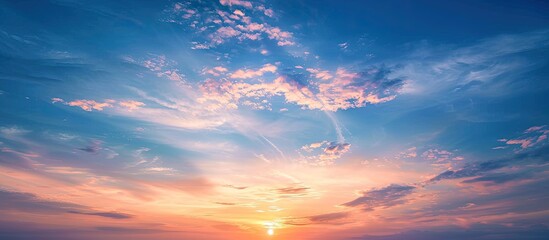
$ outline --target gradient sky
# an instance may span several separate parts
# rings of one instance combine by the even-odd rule
[[[367,240],[410,239],[549,239],[549,23],[549,5],[543,1],[326,1],[320,0],[278,1],[218,0],[187,1],[4,1],[0,1],[0,239],[357,239]]]

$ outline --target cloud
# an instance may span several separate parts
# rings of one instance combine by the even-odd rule
[[[268,72],[274,73],[277,71],[277,67],[274,65],[270,64],[266,64],[257,70],[245,69],[244,70],[240,69],[236,71],[230,75],[230,78],[244,79],[258,77],[263,75]]]
[[[230,38],[241,35],[241,32],[229,26],[227,27],[222,27],[220,28],[215,32],[210,35],[210,38],[215,45],[222,44],[226,38]]]
[[[117,212],[107,212],[93,211],[88,207],[81,205],[72,203],[48,200],[42,199],[31,193],[13,192],[12,191],[0,190],[0,197],[3,201],[0,201],[0,210],[14,210],[33,213],[51,214],[63,214],[67,213],[98,216],[115,219],[124,219],[131,218],[133,215]]]
[[[194,41],[191,49],[209,49],[225,43],[229,40],[236,39],[240,42],[245,40],[258,41],[265,39],[275,40],[278,46],[286,46],[295,45],[292,33],[281,29],[280,27],[274,26],[266,21],[258,22],[254,20],[266,20],[262,18],[256,18],[252,13],[249,17],[241,9],[235,9],[232,13],[219,9],[215,11],[206,11],[197,8],[191,10],[195,12],[201,12],[207,17],[197,14],[188,14],[189,9],[184,11],[168,9],[169,15],[167,22],[187,23],[193,29],[200,41]],[[245,1],[230,1],[221,1],[221,5],[230,6],[236,5],[240,6],[244,5],[250,9],[261,11],[265,16],[274,17],[274,11],[265,7],[264,5],[258,4],[256,8],[251,7],[251,2]]]
[[[293,38],[293,34],[291,32],[283,31],[280,28],[276,27],[267,27],[269,28],[265,28],[264,32],[267,34],[269,39],[272,39],[277,40],[277,45],[280,46],[284,46],[293,45],[296,43],[291,40]]]
[[[347,152],[350,148],[351,145],[348,143],[342,143],[330,142],[326,147],[324,150],[324,153],[328,155],[340,155]]]
[[[303,157],[300,161],[307,164],[315,166],[324,166],[331,165],[344,154],[349,151],[351,147],[351,143],[341,142],[335,142],[323,141],[309,144],[301,147],[304,152],[301,153]]]
[[[220,4],[226,6],[240,6],[251,9],[253,6],[251,2],[250,1],[240,0],[219,0]]]
[[[521,152],[507,157],[485,161],[477,163],[471,163],[458,170],[448,170],[439,174],[428,181],[429,182],[434,182],[446,179],[457,179],[482,176],[489,172],[507,167],[518,166],[524,166],[527,164],[545,164],[549,159],[549,146],[545,146],[540,148],[531,150],[526,152]]]
[[[378,189],[371,190],[363,192],[361,197],[349,202],[342,204],[343,206],[352,207],[359,207],[366,211],[370,211],[376,208],[387,208],[406,203],[407,202],[406,197],[412,193],[417,188],[413,186],[407,185],[390,184],[391,185]]]
[[[262,11],[266,16],[273,17],[274,15],[274,11],[271,9],[269,9],[262,5],[259,5],[257,8],[257,10]]]
[[[502,224],[495,224],[479,223],[471,226],[466,229],[456,226],[439,227],[429,228],[422,228],[393,234],[379,235],[365,235],[358,237],[353,237],[353,239],[362,240],[394,240],[399,239],[422,240],[437,240],[441,239],[452,240],[471,239],[482,240],[505,239],[521,239],[540,240],[549,234],[549,229],[542,225],[528,225],[510,226]]]
[[[221,76],[219,75],[223,74],[228,71],[228,69],[224,67],[220,66],[216,66],[216,67],[209,69],[205,68],[203,71],[204,74],[210,74],[214,76]]]
[[[254,102],[275,96],[284,96],[286,102],[299,105],[306,109],[316,109],[328,111],[333,111],[363,107],[368,104],[377,104],[393,100],[397,95],[402,83],[402,79],[392,79],[388,78],[390,70],[383,68],[370,69],[364,72],[350,72],[342,68],[338,68],[333,79],[310,82],[308,86],[301,84],[287,76],[279,76],[271,82],[250,83],[246,82],[230,82],[222,79],[218,81],[211,79],[206,80],[200,87],[203,96],[199,101],[206,102],[211,101],[211,104],[224,105],[230,108],[235,108],[244,101],[239,101],[243,99]],[[258,70],[239,70],[232,74],[231,78],[249,78],[260,76],[266,72],[276,72],[276,65],[265,65]]]
[[[516,54],[544,48],[549,45],[547,30],[519,34],[510,34],[484,39],[472,45],[460,47],[421,46],[402,61],[397,61],[403,66],[394,73],[399,76],[404,76],[408,79],[403,88],[404,93],[416,95],[431,95],[436,93],[461,92],[478,93],[484,95],[501,95],[517,91],[516,84],[509,82],[519,78],[514,76],[519,72],[530,70],[534,66],[533,62],[523,61]]]
[[[345,224],[350,222],[346,219],[351,215],[350,212],[336,212],[332,213],[322,214],[304,217],[293,217],[285,219],[284,224],[288,225],[299,226],[318,224],[329,225],[340,225]]]
[[[514,139],[507,141],[506,144],[511,145],[516,144],[520,145],[522,149],[525,149],[531,146],[532,146],[533,142],[532,139]]]
[[[348,42],[343,42],[345,43],[338,44],[338,45],[342,50],[346,51],[349,46]]]
[[[304,159],[301,160],[301,162],[306,163],[310,165],[321,166],[325,166],[333,164],[335,160],[339,159],[344,154],[350,150],[351,144],[343,142],[335,142],[324,141],[320,142],[314,143],[300,147],[304,152]]]
[[[160,167],[151,167],[153,168],[149,168],[143,169],[147,172],[161,173],[164,172],[173,172],[176,170],[172,168]]]
[[[234,14],[242,17],[242,16],[246,16],[245,15],[242,11],[237,9],[238,10],[236,10],[233,12]]]
[[[161,73],[156,74],[159,76],[163,76],[170,80],[175,81],[184,81],[184,75],[180,74],[179,71],[180,70],[174,69],[172,70],[167,70]]]
[[[132,218],[132,215],[127,214],[123,213],[115,212],[86,212],[72,211],[68,211],[68,213],[84,215],[97,216],[98,216],[115,219],[127,219]]]
[[[498,142],[503,142],[508,145],[519,145],[522,150],[536,146],[542,145],[547,142],[549,131],[546,127],[546,125],[541,126],[533,126],[525,130],[519,137],[512,139],[498,139]],[[503,145],[495,148],[498,149],[504,149]]]
[[[315,149],[319,148],[328,143],[328,141],[323,141],[321,142],[311,143],[311,144],[303,146],[302,147],[301,149],[307,152],[310,152],[314,150]]]
[[[221,185],[224,187],[240,190],[243,190],[249,188],[246,186],[237,186],[229,184]]]
[[[418,154],[417,152],[417,148],[415,147],[410,147],[412,148],[408,148],[405,152],[401,152],[399,155],[399,157],[410,158],[416,158]]]
[[[112,159],[118,156],[119,156],[119,154],[111,149],[107,147],[103,147],[102,144],[103,144],[101,141],[97,140],[92,140],[90,145],[77,149],[86,152],[95,154],[102,153],[106,159]]]
[[[312,73],[315,78],[324,80],[328,80],[334,77],[328,72],[330,71],[317,69],[311,68],[307,68],[306,70],[311,73]]]
[[[64,100],[60,98],[53,98],[51,99],[52,103],[62,102],[61,103],[65,102],[64,101]]]
[[[113,107],[113,105],[112,104],[116,101],[109,99],[105,100],[105,102],[98,102],[94,100],[90,100],[80,99],[81,100],[76,100],[68,102],[67,105],[72,106],[79,107],[84,110],[87,111],[97,110],[98,111],[103,111],[105,107],[106,108]]]
[[[157,77],[163,77],[173,81],[184,81],[184,75],[178,72],[180,71],[172,66],[178,64],[174,61],[169,59],[164,55],[152,55],[154,56],[144,61],[140,64],[146,68],[155,73]]]
[[[102,111],[107,108],[111,108],[115,107],[115,104],[118,103],[118,106],[130,111],[136,110],[146,105],[144,103],[139,101],[133,100],[127,100],[119,101],[111,99],[107,99],[102,102],[94,100],[80,99],[75,101],[66,102],[63,104],[75,107],[79,107],[84,110],[90,112],[94,110],[98,111]]]
[[[30,132],[31,131],[18,127],[15,126],[11,127],[0,127],[0,133],[4,135],[11,136],[20,135],[25,134]]]
[[[162,55],[159,55],[146,60],[142,63],[143,66],[151,71],[155,72],[159,72],[163,70],[163,68],[167,66],[169,64],[169,60],[167,60],[166,56]]]
[[[88,146],[81,148],[78,149],[89,153],[95,153],[99,151],[101,149],[100,146],[96,145],[90,145],[92,146]]]
[[[264,30],[265,26],[264,24],[253,23],[242,25],[238,25],[235,27],[242,31],[253,32],[260,31]]]
[[[541,126],[533,126],[524,131],[524,133],[528,133],[537,132],[545,128],[547,126],[545,125]]]
[[[530,178],[533,176],[533,173],[529,171],[519,171],[521,172],[511,173],[491,173],[483,175],[484,176],[477,177],[463,181],[465,183],[471,183],[484,182],[496,184],[501,184],[514,181]]]
[[[287,195],[306,195],[310,188],[308,187],[283,187],[285,188],[280,188],[274,189],[278,194]]]
[[[316,223],[322,223],[331,222],[337,220],[345,219],[346,218],[350,215],[349,212],[335,212],[337,213],[332,213],[316,215],[308,217],[309,220]]]
[[[216,204],[228,206],[232,206],[237,205],[236,203],[222,202],[213,202]]]
[[[119,104],[121,106],[125,108],[126,108],[131,111],[131,110],[135,110],[140,108],[141,107],[145,105],[143,102],[141,102],[133,100],[128,100],[126,101],[120,101]]]

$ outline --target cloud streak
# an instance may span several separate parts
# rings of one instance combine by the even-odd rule
[[[407,202],[406,196],[411,195],[416,188],[417,187],[406,185],[391,184],[391,185],[381,188],[362,192],[362,196],[355,199],[349,202],[342,204],[343,206],[352,207],[356,207],[360,208],[364,211],[371,211],[377,208],[387,208],[403,204]]]

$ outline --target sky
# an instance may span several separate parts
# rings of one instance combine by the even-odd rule
[[[549,3],[542,1],[434,1],[420,0],[356,1],[298,0],[292,1],[204,0],[182,1],[104,1],[48,0],[40,1],[0,1],[0,239],[306,239],[403,240],[462,239],[549,239],[549,57]]]

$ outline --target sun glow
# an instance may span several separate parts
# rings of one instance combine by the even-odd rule
[[[274,235],[274,229],[270,228],[267,230],[267,234],[271,236]]]

